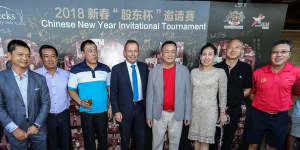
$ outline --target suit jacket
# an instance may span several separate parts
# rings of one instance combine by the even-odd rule
[[[22,129],[27,131],[28,123],[27,123],[25,107],[24,103],[22,99],[22,96],[14,76],[12,69],[8,69],[0,72],[0,120],[3,126],[4,127],[12,121]],[[50,107],[50,98],[47,85],[46,80],[43,76],[29,70],[28,71],[28,82],[27,95],[28,115],[28,119],[30,123],[35,123],[43,126],[47,117]]]
[[[126,62],[122,62],[122,63],[116,65],[112,68],[111,77],[110,94],[110,98],[112,106],[112,109],[113,113],[120,112],[121,112],[123,116],[127,116],[133,106],[133,92],[130,79],[129,74],[127,67]],[[148,66],[144,63],[140,62],[136,62],[139,70],[142,86],[142,91],[144,100],[142,102],[145,108],[146,89],[147,87],[148,74],[149,74]]]
[[[189,70],[184,66],[180,64],[176,64],[175,85],[175,119],[178,121],[185,120],[189,120],[191,119],[192,97],[192,93],[191,89],[190,80]],[[163,72],[163,68],[162,64],[159,64],[150,71],[149,76],[147,89],[146,114],[147,119],[154,119],[158,120],[160,119],[163,108],[164,89]]]

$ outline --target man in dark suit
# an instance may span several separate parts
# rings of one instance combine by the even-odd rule
[[[150,140],[150,139],[145,140],[148,134],[147,131],[145,115],[145,103],[147,82],[149,70],[146,64],[141,62],[137,62],[139,54],[139,45],[136,41],[132,40],[128,40],[125,45],[123,53],[126,58],[126,61],[116,65],[112,68],[111,79],[111,98],[112,110],[114,114],[115,119],[120,123],[121,137],[121,146],[122,150],[128,150],[129,148],[130,138],[133,137],[131,141],[135,146],[135,150],[144,150],[146,142]]]
[[[31,141],[32,150],[47,150],[46,141],[46,127],[45,123],[50,107],[50,98],[45,78],[38,74],[29,70],[28,68],[30,61],[30,48],[26,43],[20,40],[12,40],[8,45],[7,51],[8,51],[7,55],[12,63],[12,67],[0,72],[0,121],[5,129],[4,131],[6,136],[7,136],[12,150],[28,150],[28,141]]]

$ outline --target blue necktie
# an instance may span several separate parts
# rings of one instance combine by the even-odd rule
[[[137,75],[135,67],[135,65],[131,65],[132,71],[132,79],[133,93],[133,98],[135,102],[138,101],[138,86]]]

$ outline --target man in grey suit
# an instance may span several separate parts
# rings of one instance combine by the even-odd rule
[[[6,136],[7,136],[12,150],[27,150],[29,140],[31,143],[31,149],[36,150],[47,150],[46,141],[46,128],[45,123],[50,107],[50,98],[46,81],[43,76],[29,70],[28,68],[30,61],[30,48],[26,43],[20,40],[12,40],[8,45],[7,51],[8,51],[7,55],[12,63],[12,67],[0,72],[0,120],[5,129],[4,131]]]
[[[168,130],[169,142],[170,146],[170,150],[178,150],[181,133],[182,129],[183,121],[186,126],[190,124],[191,114],[191,91],[189,71],[185,66],[174,63],[177,55],[177,47],[175,42],[171,41],[167,41],[162,44],[161,51],[161,56],[163,64],[159,64],[150,71],[148,81],[146,103],[146,111],[147,123],[150,128],[152,128],[153,137],[152,148],[154,150],[161,150],[163,146],[165,132]]]

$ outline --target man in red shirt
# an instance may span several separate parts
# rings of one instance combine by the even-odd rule
[[[178,150],[179,144],[182,128],[183,120],[185,125],[189,125],[191,117],[191,88],[190,83],[189,70],[185,66],[175,63],[177,52],[177,47],[175,42],[171,41],[167,41],[162,44],[162,49],[161,53],[162,59],[163,64],[159,64],[151,70],[148,79],[147,91],[146,104],[146,111],[147,123],[150,128],[152,128],[153,137],[152,148],[154,150],[162,150],[164,141],[164,136],[167,130],[168,131],[170,150]]]
[[[248,130],[247,140],[249,144],[248,150],[257,150],[258,145],[261,141],[264,134],[266,133],[266,149],[269,150],[281,149],[283,147],[288,130],[288,111],[293,104],[292,95],[292,86],[294,85],[295,81],[300,75],[300,71],[299,67],[292,65],[287,62],[290,57],[292,48],[292,42],[288,40],[282,40],[275,43],[272,48],[270,59],[271,60],[270,64],[264,66],[256,70],[253,75],[253,87],[251,93],[252,100],[252,104],[253,108],[250,114]]]

